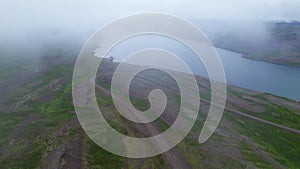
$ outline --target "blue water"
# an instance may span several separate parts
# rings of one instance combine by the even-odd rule
[[[226,50],[218,49],[219,54],[221,58],[225,70],[227,81],[232,84],[245,88],[268,93],[289,98],[295,100],[300,101],[300,68],[288,66],[277,65],[264,62],[256,61],[251,60],[243,58],[241,54],[231,52]]]
[[[243,58],[241,54],[221,49],[216,49],[222,61],[228,83],[237,86],[261,92],[269,93],[280,96],[295,100],[300,101],[300,68],[272,64],[264,62],[250,60]],[[121,60],[127,56],[138,50],[149,48],[159,48],[168,50],[181,57],[190,67],[194,73],[205,77],[209,77],[202,64],[195,54],[188,48],[177,41],[165,37],[150,35],[142,36],[131,38],[124,41],[115,46],[108,54],[108,56],[114,56],[117,60]]]

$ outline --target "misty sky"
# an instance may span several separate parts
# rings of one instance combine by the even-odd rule
[[[53,0],[49,1],[33,0],[11,0],[3,1],[0,2],[0,19],[1,23],[0,34],[3,37],[7,37],[30,31],[45,29],[49,30],[54,29],[60,29],[73,31],[92,28],[100,28],[103,24],[127,15],[143,12],[159,12],[171,14],[188,19],[197,19],[242,20],[250,20],[267,21],[277,19],[295,19],[300,20],[300,0],[211,0],[118,0]]]

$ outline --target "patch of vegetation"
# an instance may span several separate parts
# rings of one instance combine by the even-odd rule
[[[145,111],[149,109],[150,105],[150,104],[147,99],[141,99],[133,97],[130,98],[132,105],[133,103],[133,106],[137,107],[135,108],[141,111]]]
[[[255,113],[248,110],[246,110],[237,106],[236,105],[236,109],[241,111],[241,112],[249,114],[274,123],[279,124],[292,128],[300,130],[300,116],[296,114],[295,113],[294,111],[287,108],[283,106],[277,105],[276,105],[269,103],[269,105],[265,104],[266,105],[262,105],[266,108],[265,109],[262,113]]]
[[[246,168],[246,166],[240,163],[240,162],[229,157],[223,157],[222,159],[221,157],[221,161],[222,167],[224,169],[242,169]]]
[[[63,91],[55,96],[50,102],[42,104],[40,104],[40,112],[47,118],[53,119],[56,120],[61,120],[73,117],[74,115],[75,114],[70,112],[74,110],[74,108],[72,103],[72,99],[70,94],[71,92],[71,84],[69,83],[63,90]]]
[[[46,147],[43,145],[36,145],[31,151],[27,152],[24,160],[23,160],[21,165],[19,165],[24,167],[22,168],[30,168],[35,169],[33,168],[38,168],[40,164],[40,160],[41,161],[44,154],[46,150]]]
[[[265,108],[264,112],[258,113],[254,112],[244,109],[238,105],[233,106],[235,109],[240,111],[268,121],[283,125],[292,128],[300,130],[300,116],[298,115],[294,112],[296,110],[292,110],[284,106],[283,106],[276,104],[271,103],[266,97],[266,95],[271,95],[269,94],[257,94],[259,95],[255,95],[255,97],[264,101],[268,103],[266,104],[261,104],[257,102],[249,101],[253,104],[257,105],[259,104]],[[246,100],[242,97],[242,93],[237,92],[230,88],[228,88],[228,93],[232,94],[236,96],[241,99]],[[287,101],[295,102],[294,101],[284,98],[278,97]]]
[[[157,118],[154,122],[159,125],[160,128],[164,131],[168,129],[169,127],[169,125],[159,118]]]
[[[0,113],[1,116],[0,121],[0,129],[1,127],[0,134],[0,146],[3,141],[4,138],[15,128],[24,117],[19,117],[17,113]]]
[[[238,131],[243,134],[250,138],[256,143],[258,147],[270,154],[270,156],[283,165],[288,168],[300,168],[299,154],[300,150],[300,136],[278,128],[259,123],[249,119],[233,115],[229,113],[225,113],[225,117],[229,119],[234,123]],[[258,162],[252,158],[254,163]]]
[[[259,168],[270,169],[271,169],[274,167],[265,160],[264,159],[261,155],[257,154],[253,149],[253,148],[246,143],[242,141],[241,141],[238,146],[238,147],[242,153],[246,156],[246,158],[245,160],[252,162],[254,165],[255,166]]]
[[[199,167],[204,160],[208,157],[207,155],[200,151],[199,146],[198,140],[195,138],[190,135],[192,134],[188,134],[176,147],[184,156],[189,163],[193,168],[199,168]]]
[[[84,153],[84,163],[86,167],[86,168],[99,169],[107,168],[112,169],[121,169],[123,164],[124,157],[117,156],[103,149],[94,143],[93,141],[86,137],[84,140],[84,143],[86,147],[86,149]]]
[[[2,150],[9,152],[6,157],[3,157],[0,162],[0,168],[14,168],[19,169],[24,168],[36,168],[40,167],[43,158],[49,146],[54,146],[59,139],[52,143],[45,136],[41,137],[41,136],[54,131],[63,124],[68,122],[68,120],[76,114],[70,112],[74,110],[72,105],[71,90],[71,84],[67,77],[71,72],[72,67],[69,65],[57,66],[52,69],[46,74],[41,74],[38,79],[35,75],[34,79],[30,79],[21,84],[17,91],[12,92],[14,99],[18,101],[27,94],[35,93],[35,96],[26,101],[21,103],[21,107],[16,110],[16,111],[8,113],[1,113],[0,126],[1,127],[0,134],[0,145]],[[52,81],[66,76],[66,82],[61,84],[58,90],[43,90],[44,86],[48,85]],[[41,102],[37,100],[44,92],[50,92],[54,99],[52,99],[48,102]],[[28,116],[28,121],[20,126],[22,121]],[[39,114],[37,120],[34,115],[32,120],[31,118],[31,114]],[[33,81],[40,81],[35,85],[30,85]],[[18,141],[13,140],[17,137]],[[7,138],[10,133],[11,137]],[[35,139],[31,140],[33,136]]]
[[[47,141],[42,141],[37,139],[32,142],[30,146],[33,148],[29,149],[28,150],[27,146],[24,146],[24,141],[14,143],[15,146],[13,150],[14,154],[13,156],[8,156],[0,161],[0,168],[7,169],[5,168],[20,169],[25,169],[29,168],[31,169],[38,168],[40,165],[45,152],[46,152],[46,145]]]

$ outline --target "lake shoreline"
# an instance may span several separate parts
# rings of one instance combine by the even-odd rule
[[[222,47],[215,46],[215,48],[226,50],[231,52],[238,53],[242,55],[242,58],[244,58],[249,60],[263,62],[277,65],[288,66],[299,68],[300,68],[300,63],[296,62],[296,63],[278,62],[279,61],[270,60],[267,58],[263,58],[255,57],[257,58],[249,56],[249,54],[240,52],[241,51],[235,51],[231,49]]]

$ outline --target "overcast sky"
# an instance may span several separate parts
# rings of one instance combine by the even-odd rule
[[[49,1],[35,0],[1,0],[0,5],[0,18],[1,24],[0,33],[6,34],[40,28],[58,28],[62,27],[65,29],[84,28],[92,26],[98,26],[102,24],[119,18],[120,17],[142,12],[161,12],[176,15],[188,19],[209,19],[254,20],[265,21],[277,19],[295,19],[300,20],[300,0],[213,0],[118,0],[53,0]]]

